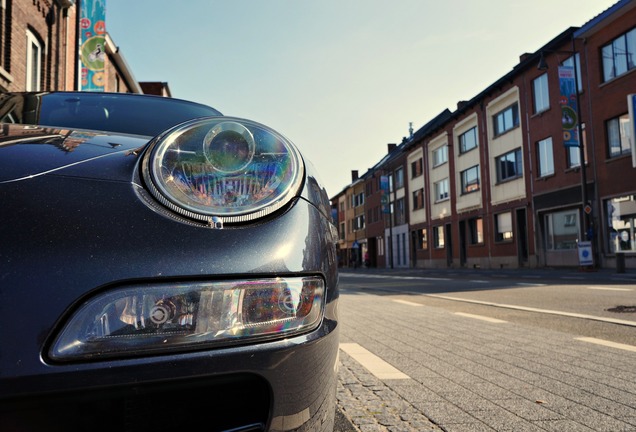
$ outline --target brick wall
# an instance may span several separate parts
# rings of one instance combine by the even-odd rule
[[[43,54],[40,71],[40,90],[49,90],[72,89],[75,84],[75,77],[76,6],[72,6],[68,9],[63,9],[55,2],[48,0],[5,0],[5,7],[2,13],[2,46],[0,52],[4,53],[1,64],[0,75],[0,88],[7,91],[21,91],[26,89],[27,69],[27,32],[31,33],[41,45]]]

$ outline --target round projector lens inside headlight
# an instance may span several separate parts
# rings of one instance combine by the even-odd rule
[[[145,183],[156,199],[173,211],[194,219],[213,222],[215,227],[230,223],[250,221],[270,214],[288,203],[299,193],[303,183],[304,169],[301,156],[296,147],[283,136],[263,125],[243,119],[227,117],[208,117],[191,120],[174,127],[155,139],[148,147],[142,163],[142,172]]]
[[[220,172],[231,173],[244,169],[251,161],[254,154],[255,144],[253,136],[247,128],[239,123],[235,122],[222,122],[217,125],[208,132],[204,139],[203,146],[204,153],[209,163]]]

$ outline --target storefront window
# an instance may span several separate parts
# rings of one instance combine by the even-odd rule
[[[438,226],[433,228],[434,246],[437,249],[444,248],[445,243],[444,238],[444,226]]]
[[[606,201],[609,249],[611,254],[618,251],[625,252],[632,252],[636,251],[636,231],[635,227],[636,221],[636,195],[629,195],[622,197],[615,198]]]
[[[415,232],[416,246],[418,250],[424,250],[428,249],[427,229],[425,228]]]
[[[576,248],[579,237],[579,214],[578,210],[568,210],[566,211],[552,213],[545,215],[546,239],[545,243],[547,250],[567,250]]]
[[[513,237],[512,224],[512,212],[506,212],[504,213],[500,213],[495,215],[495,241],[498,242],[508,241],[512,241]]]

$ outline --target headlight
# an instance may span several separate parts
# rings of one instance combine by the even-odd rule
[[[222,222],[235,222],[248,221],[268,214],[282,207],[299,192],[304,174],[301,156],[293,144],[274,131],[264,126],[247,120],[225,117],[212,117],[193,120],[177,126],[158,138],[148,150],[144,158],[143,171],[144,178],[154,196],[165,205],[183,215],[196,219],[210,221],[214,218],[220,218]]]
[[[85,303],[70,318],[48,352],[51,358],[58,361],[71,361],[105,357],[138,355],[148,353],[250,342],[284,337],[312,330],[319,325],[324,309],[324,281],[318,277],[296,277],[237,281],[201,282],[177,284],[156,284],[122,288],[96,296]]]

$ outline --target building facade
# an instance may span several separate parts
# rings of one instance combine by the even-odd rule
[[[0,0],[0,91],[52,91],[61,90],[72,91],[81,89],[80,44],[80,7],[86,3],[73,0]],[[121,52],[106,32],[105,35],[105,56],[103,76],[103,90],[109,92],[120,92],[143,93],[140,84],[136,81]]]
[[[514,69],[470,100],[460,102],[454,112],[447,111],[423,126],[362,177],[372,184],[366,188],[368,203],[376,185],[378,172],[389,177],[388,200],[390,211],[378,213],[385,230],[382,236],[368,229],[368,245],[384,241],[387,254],[380,255],[380,247],[370,247],[371,263],[379,267],[459,267],[508,268],[550,266],[565,266],[586,269],[618,266],[636,268],[636,156],[633,118],[629,116],[635,105],[636,79],[636,0],[622,0],[579,28],[569,28],[535,52],[523,54]],[[367,214],[375,215],[373,207],[367,207]]]

